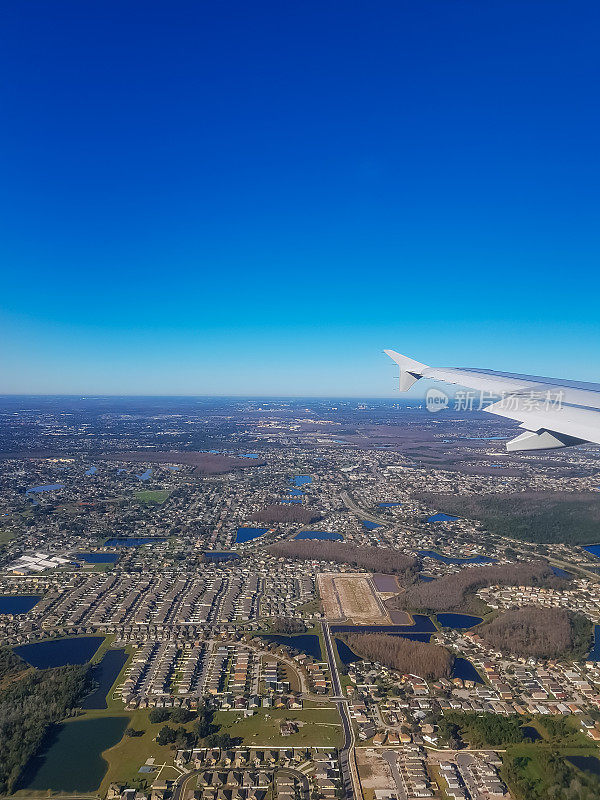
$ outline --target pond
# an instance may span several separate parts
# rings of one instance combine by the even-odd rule
[[[109,553],[93,552],[91,553],[75,553],[74,556],[77,560],[92,564],[104,564],[115,563],[119,558],[119,553]]]
[[[584,550],[595,556],[600,558],[600,544],[594,544],[583,547]]]
[[[104,640],[102,636],[92,636],[88,637],[71,637],[62,639],[48,640],[23,645],[13,648],[14,652],[32,666],[42,669],[67,665],[84,664],[90,660]]]
[[[31,758],[17,784],[17,789],[32,791],[81,792],[91,793],[98,789],[107,770],[107,763],[100,754],[120,741],[129,722],[129,717],[100,717],[93,719],[78,720],[52,726],[43,741],[36,755]]]
[[[135,547],[143,545],[156,544],[161,544],[167,541],[167,538],[149,537],[115,537],[107,540],[104,544],[109,547],[123,546],[124,547]]]
[[[436,618],[437,622],[443,627],[463,629],[470,628],[484,621],[481,617],[471,615],[456,613],[437,613]]]
[[[564,578],[572,578],[573,574],[560,568],[550,564],[551,569],[556,576]]]
[[[28,612],[38,603],[41,598],[40,596],[14,596],[0,596],[0,614],[24,614]]]
[[[569,756],[566,760],[577,768],[585,772],[590,772],[596,776],[600,776],[600,760],[595,756],[587,756],[575,755],[573,756]]]
[[[392,508],[401,506],[402,504],[398,502],[386,502],[382,503],[379,503],[378,506],[380,508]]]
[[[600,625],[594,625],[594,636],[592,648],[588,654],[587,659],[591,661],[600,661]]]
[[[152,469],[148,468],[141,474],[137,475],[138,479],[142,481],[146,481],[147,480],[151,477],[152,473]]]
[[[239,554],[233,551],[205,551],[204,556],[208,561],[216,563],[235,560],[240,558]]]
[[[356,655],[348,646],[344,641],[336,637],[335,642],[337,649],[339,657],[343,664],[347,666],[352,663],[362,660],[360,656]]]
[[[307,484],[312,483],[312,477],[308,475],[299,475],[292,478],[292,483],[297,487]]]
[[[91,675],[93,680],[97,685],[95,689],[88,695],[84,699],[80,706],[85,709],[107,709],[107,695],[127,660],[127,655],[124,649],[110,649],[104,655],[100,662],[92,668]]]
[[[300,540],[306,539],[323,540],[332,540],[343,541],[343,536],[338,533],[323,531],[304,531],[297,534],[293,539]]]
[[[399,590],[398,582],[395,576],[393,575],[378,573],[373,573],[373,582],[377,591],[385,593],[394,592],[398,592]]]
[[[261,634],[261,638],[269,642],[283,645],[297,650],[311,656],[318,661],[322,661],[322,655],[319,637],[313,634],[285,635],[287,634]]]
[[[242,543],[250,541],[263,535],[268,532],[269,528],[247,527],[241,527],[237,529],[235,542]]]
[[[412,635],[417,634],[422,635],[435,633],[437,630],[429,616],[422,614],[413,614],[414,625],[362,625],[340,624],[330,625],[330,629],[333,634],[340,633],[384,633],[394,635]]]
[[[367,520],[363,520],[362,523],[363,527],[367,529],[368,530],[374,530],[382,526],[381,524],[377,523]]]
[[[420,573],[418,577],[419,580],[423,582],[429,582],[435,580],[435,577],[433,576],[428,575]]]
[[[303,498],[305,495],[303,491],[303,490],[295,488],[291,488],[288,493],[290,496]]]
[[[430,516],[427,520],[428,523],[446,522],[450,522],[457,521],[459,518],[455,516],[448,515],[443,513],[437,513],[437,514]]]
[[[53,484],[51,485],[44,485],[30,488],[26,490],[26,494],[31,493],[39,493],[43,492],[59,490],[65,487],[63,484]]]
[[[456,657],[453,665],[452,676],[454,678],[459,678],[464,681],[471,681],[475,683],[483,684],[484,682],[474,666],[468,659],[461,657]]]
[[[93,466],[91,466],[85,473],[86,476],[91,476],[97,473],[97,467]]]
[[[533,726],[527,725],[520,727],[525,737],[533,742],[541,740],[543,738],[537,728]]]
[[[483,556],[480,555],[468,558],[455,558],[442,555],[433,550],[421,550],[417,553],[422,557],[428,557],[442,562],[446,564],[451,564],[456,565],[481,563],[479,564],[490,563],[496,563],[496,560],[492,558]]]

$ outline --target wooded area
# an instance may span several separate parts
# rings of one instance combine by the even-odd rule
[[[388,607],[403,608],[433,612],[459,610],[464,605],[466,596],[485,586],[496,585],[545,585],[556,581],[560,583],[546,562],[538,561],[534,562],[519,562],[503,565],[468,567],[461,569],[458,573],[446,575],[433,581],[414,585],[408,588],[406,592],[387,602]]]
[[[267,549],[274,555],[289,558],[326,561],[351,565],[375,572],[393,573],[408,576],[416,575],[418,564],[417,559],[401,552],[390,548],[366,546],[362,547],[341,542],[322,540],[294,540],[279,542],[272,545]]]
[[[12,791],[22,770],[38,748],[50,725],[75,712],[78,702],[91,689],[90,670],[89,665],[77,666],[67,666],[42,670],[30,670],[28,665],[10,651],[4,650],[0,661],[5,672],[0,674],[0,683],[9,675],[13,678],[0,692],[0,794],[7,794]],[[23,677],[17,677],[21,671]]]
[[[552,658],[577,651],[583,658],[589,651],[592,640],[592,624],[586,618],[563,609],[544,608],[532,606],[514,609],[503,612],[495,619],[478,627],[476,632],[487,644],[503,653],[512,653],[518,656],[532,656],[538,658]]]
[[[272,504],[258,510],[251,515],[250,520],[265,523],[295,523],[308,524],[318,520],[322,517],[319,513],[300,504]]]
[[[342,637],[352,651],[369,661],[376,661],[404,674],[410,673],[415,674],[425,679],[435,679],[450,676],[454,659],[451,653],[442,646],[412,641],[399,636],[375,633],[360,634],[344,634]]]
[[[518,493],[465,495],[423,493],[420,498],[435,508],[442,508],[445,513],[481,521],[487,530],[497,535],[532,542],[582,544],[600,542],[600,494],[596,492],[566,492],[562,491],[542,492],[527,491]]]

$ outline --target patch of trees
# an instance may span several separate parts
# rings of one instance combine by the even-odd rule
[[[575,769],[560,752],[540,748],[526,754],[518,755],[508,754],[504,761],[504,772],[506,780],[519,797],[527,798],[527,800],[579,800],[596,800],[600,795],[600,779],[591,772]]]
[[[478,627],[476,632],[487,644],[503,653],[512,653],[518,656],[530,656],[538,658],[553,658],[576,651],[578,655],[585,656],[589,650],[592,640],[592,625],[585,617],[563,609],[544,608],[532,606],[513,609],[504,612],[491,621]]]
[[[265,523],[296,523],[307,524],[315,522],[321,519],[321,515],[313,510],[299,504],[271,504],[253,513],[250,518],[253,521]]]
[[[51,724],[58,722],[65,717],[75,713],[79,702],[91,689],[89,665],[80,665],[41,670],[27,671],[19,678],[10,682],[0,693],[0,794],[11,794],[22,770],[38,748]],[[11,659],[3,654],[3,663],[10,665]]]
[[[187,749],[197,746],[202,740],[207,747],[219,747],[225,749],[242,743],[242,738],[233,738],[229,734],[220,732],[220,726],[214,722],[214,711],[203,702],[198,709],[196,722],[191,730],[185,728],[184,724],[197,715],[188,711],[189,717],[175,713],[187,710],[181,708],[173,709],[153,709],[150,713],[150,722],[161,722],[168,718],[171,722],[182,723],[176,729],[167,724],[162,727],[157,735],[156,741],[160,745],[172,745],[176,749]],[[167,717],[162,713],[153,716],[153,712],[167,712]]]
[[[267,549],[274,555],[285,558],[330,561],[358,567],[371,571],[406,575],[416,575],[418,564],[417,559],[401,552],[390,548],[366,546],[358,546],[335,541],[321,540],[294,540],[275,543]]]
[[[26,670],[30,667],[25,661],[15,654],[11,648],[6,647],[0,649],[0,686],[5,678],[11,678],[21,672]]]
[[[277,617],[272,620],[272,628],[274,633],[291,634],[306,632],[306,627],[303,621],[295,618]]]
[[[388,607],[407,608],[429,612],[437,612],[457,610],[464,606],[466,596],[485,586],[496,585],[553,585],[556,581],[560,583],[546,562],[536,561],[534,562],[518,562],[505,565],[496,565],[472,567],[465,567],[457,573],[449,574],[430,582],[413,585],[403,594],[387,602]]]
[[[170,720],[175,723],[184,724],[190,721],[196,717],[195,713],[184,707],[180,707],[171,709],[167,708],[157,708],[152,709],[149,714],[149,719],[151,723],[158,723]]]
[[[454,659],[451,653],[441,646],[420,642],[415,642],[400,636],[375,633],[359,634],[346,634],[342,637],[352,651],[369,661],[376,661],[404,674],[410,673],[418,675],[425,679],[436,679],[450,676]]]
[[[527,491],[510,494],[488,494],[468,496],[463,495],[424,493],[421,499],[446,513],[481,521],[487,530],[496,535],[533,542],[583,544],[600,541],[600,495],[596,492],[541,492]]]
[[[462,739],[466,740],[471,746],[476,748],[495,747],[523,742],[527,739],[523,726],[523,718],[518,715],[503,716],[498,714],[488,713],[474,714],[476,713],[451,712],[443,715],[439,721],[439,733],[442,740],[449,742],[451,747]]]

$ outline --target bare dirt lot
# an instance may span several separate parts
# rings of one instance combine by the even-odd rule
[[[393,793],[396,794],[396,786],[388,764],[376,750],[368,748],[357,748],[356,753],[357,765],[361,783],[364,789],[393,789]]]
[[[356,623],[389,623],[390,619],[380,602],[374,589],[370,576],[360,573],[355,574],[349,573],[320,573],[318,577],[319,591],[323,603],[325,616],[329,619],[349,619]]]

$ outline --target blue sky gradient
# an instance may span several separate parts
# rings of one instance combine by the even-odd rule
[[[150,2],[99,0],[7,3],[1,11],[0,257],[3,267],[0,299],[1,393],[195,394],[393,396],[396,370],[381,351],[388,346],[436,365],[479,366],[594,381],[599,379],[599,107],[598,102],[600,6],[594,2],[422,0],[418,2]]]

